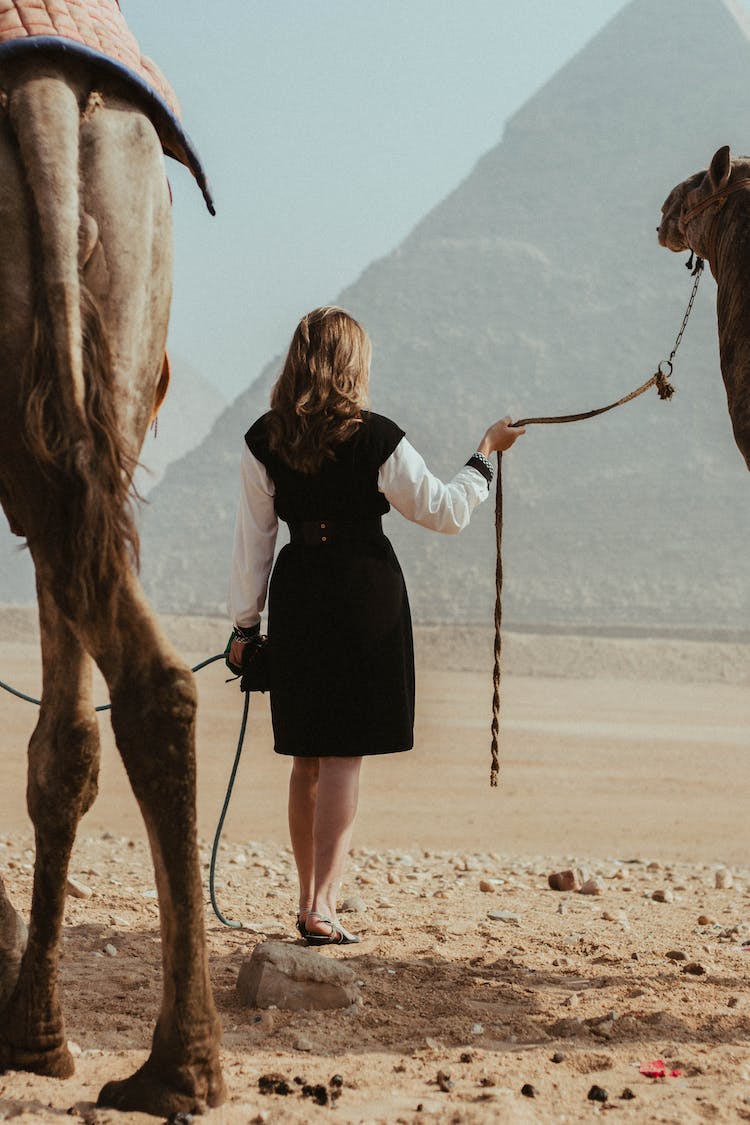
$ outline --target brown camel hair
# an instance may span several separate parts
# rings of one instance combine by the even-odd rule
[[[114,79],[94,79],[84,63],[69,58],[64,64],[28,57],[3,70],[0,85],[0,498],[14,532],[25,537],[35,565],[42,644],[43,689],[39,720],[30,742],[27,802],[35,832],[36,854],[29,934],[0,883],[0,1070],[14,1068],[64,1078],[73,1072],[58,989],[58,957],[69,859],[79,821],[96,797],[100,744],[92,699],[92,660],[108,682],[114,735],[146,824],[154,861],[160,908],[164,993],[149,1055],[135,1075],[103,1087],[100,1104],[164,1115],[204,1110],[225,1098],[218,1054],[220,1031],[209,983],[196,829],[194,722],[197,698],[191,674],[163,637],[140,589],[134,566],[138,547],[129,499],[133,469],[151,416],[163,363],[171,296],[172,264],[170,198],[160,143],[153,126]]]
[[[723,146],[716,151],[707,170],[695,173],[672,190],[663,205],[658,237],[661,245],[677,253],[689,249],[708,261],[717,283],[717,312],[721,370],[726,390],[728,407],[736,443],[750,469],[750,333],[748,329],[750,282],[750,157],[731,157],[729,146]]]

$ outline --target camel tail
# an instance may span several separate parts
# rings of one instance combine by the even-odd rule
[[[39,261],[33,336],[24,374],[24,443],[45,480],[47,499],[45,526],[27,536],[38,566],[41,558],[53,568],[52,583],[62,610],[72,616],[91,616],[95,609],[113,614],[119,585],[128,568],[138,564],[138,538],[131,505],[131,484],[136,458],[123,443],[116,413],[112,359],[98,306],[81,279],[79,265],[79,232],[81,221],[79,170],[80,110],[76,94],[62,76],[48,73],[17,78],[7,106],[30,191],[37,223],[35,252]]]

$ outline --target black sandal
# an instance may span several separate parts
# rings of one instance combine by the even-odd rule
[[[307,911],[307,917],[312,918],[331,927],[331,933],[327,935],[311,933],[305,929],[305,938],[308,945],[317,946],[348,944],[355,944],[360,942],[360,937],[349,932],[338,922],[334,923],[330,918],[313,911]]]

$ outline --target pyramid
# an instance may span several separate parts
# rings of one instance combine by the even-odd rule
[[[338,299],[368,326],[374,345],[372,407],[397,419],[437,473],[449,477],[471,452],[488,421],[507,410],[518,415],[562,413],[604,404],[646,379],[672,348],[691,285],[680,259],[658,248],[655,231],[661,203],[674,183],[706,164],[720,143],[750,149],[750,36],[743,12],[727,0],[633,0],[509,120],[500,143],[480,159],[463,183],[424,218],[394,252],[372,264]],[[679,393],[669,406],[650,396],[594,423],[532,431],[505,460],[506,615],[511,624],[726,629],[750,618],[746,470],[732,443],[718,364],[713,283],[706,277],[675,368]],[[202,448],[166,475],[144,527],[146,577],[159,605],[176,610],[223,610],[236,492],[237,462],[243,429],[264,409],[280,362],[277,358],[221,418]],[[490,622],[492,613],[494,528],[491,505],[483,507],[464,536],[447,541],[390,517],[388,531],[403,562],[416,620]]]
[[[750,151],[750,38],[747,19],[731,0],[633,0],[508,121],[502,139],[392,253],[370,265],[338,299],[364,323],[373,338],[372,406],[398,420],[436,473],[448,478],[464,461],[495,416],[565,413],[602,405],[645,380],[672,348],[692,283],[679,258],[658,248],[655,231],[661,203],[674,183],[706,164],[720,143]],[[713,282],[707,275],[676,363],[677,396],[666,406],[651,394],[596,422],[532,430],[504,460],[506,620],[520,627],[671,629],[735,629],[750,618],[748,487],[746,469],[732,442],[718,363]],[[278,356],[220,418],[200,447],[168,470],[143,518],[144,577],[148,591],[163,611],[223,613],[237,491],[238,463],[243,431],[264,409],[281,361]],[[386,525],[404,567],[414,615],[421,622],[491,622],[494,591],[494,524],[491,502],[478,510],[464,535],[446,540],[390,515]]]

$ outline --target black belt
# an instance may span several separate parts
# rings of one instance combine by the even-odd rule
[[[342,541],[348,542],[371,539],[382,535],[382,518],[378,516],[355,521],[329,520],[289,522],[290,542],[313,546],[323,546]]]

